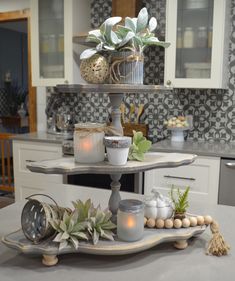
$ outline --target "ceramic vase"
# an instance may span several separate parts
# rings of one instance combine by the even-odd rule
[[[104,139],[104,143],[106,147],[107,152],[108,160],[111,165],[124,165],[128,162],[127,161],[129,150],[129,148],[131,144],[131,137],[123,137],[114,136],[110,137],[105,137]]]

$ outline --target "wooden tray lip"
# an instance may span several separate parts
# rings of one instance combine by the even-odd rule
[[[197,155],[192,154],[172,153],[168,153],[167,157],[164,153],[148,152],[145,156],[145,161],[141,162],[135,161],[128,161],[126,165],[118,166],[112,166],[107,160],[105,161],[93,164],[84,164],[76,163],[73,157],[66,157],[58,159],[53,160],[33,162],[26,165],[28,169],[33,172],[48,174],[84,174],[88,173],[101,174],[121,174],[119,173],[127,174],[141,172],[157,168],[176,167],[190,164],[195,161]],[[50,167],[46,166],[46,162],[51,163],[55,162],[54,166]],[[162,157],[163,158],[161,161],[157,161]]]
[[[31,242],[27,240],[27,243],[24,243],[19,240],[12,240],[11,236],[19,233],[21,240],[23,233],[21,229],[2,237],[2,242],[10,248],[16,249],[20,252],[27,254],[48,255],[59,255],[69,253],[81,253],[97,255],[124,255],[131,254],[143,251],[151,248],[165,242],[171,242],[181,240],[186,240],[194,236],[197,236],[201,234],[206,230],[207,226],[203,225],[204,226],[199,226],[186,228],[176,229],[164,229],[164,232],[160,230],[154,229],[145,229],[145,233],[150,233],[148,237],[135,242],[111,241],[102,241],[95,245],[90,242],[81,242],[79,247],[77,250],[69,246],[68,245],[65,249],[59,250],[58,246],[55,242],[49,241],[40,243],[36,245]],[[156,235],[152,233],[156,231]]]

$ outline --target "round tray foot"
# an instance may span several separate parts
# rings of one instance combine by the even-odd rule
[[[187,248],[188,244],[187,240],[179,240],[174,243],[174,247],[177,249],[182,250],[186,248]]]
[[[57,264],[58,263],[58,259],[56,255],[43,255],[42,262],[44,265],[49,266],[53,266]]]

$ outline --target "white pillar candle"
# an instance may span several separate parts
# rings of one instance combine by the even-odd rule
[[[81,163],[94,163],[103,161],[105,156],[105,150],[103,142],[104,134],[104,124],[92,123],[80,123],[75,125],[74,138],[74,153],[75,161]]]

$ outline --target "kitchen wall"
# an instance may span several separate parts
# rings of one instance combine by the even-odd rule
[[[231,18],[229,50],[229,77],[228,90],[219,90],[205,89],[201,90],[193,89],[174,89],[173,91],[144,94],[132,94],[126,95],[124,101],[128,110],[130,103],[139,104],[144,104],[144,114],[141,121],[149,125],[149,136],[154,142],[168,137],[168,131],[164,128],[163,124],[165,120],[172,116],[183,115],[193,115],[193,130],[190,131],[188,137],[195,140],[219,141],[224,142],[231,141],[235,141],[235,79],[234,75],[235,71],[235,0],[227,0],[232,1],[231,12]],[[58,106],[62,106],[64,110],[70,112],[74,110],[77,122],[84,122],[88,121],[103,122],[107,120],[110,110],[109,100],[107,95],[93,93],[89,95],[80,94],[74,95],[57,95],[49,96],[46,112],[49,117],[55,111]],[[151,47],[146,50],[145,69],[145,84],[162,84],[164,72],[164,50],[158,47]],[[143,3],[148,9],[151,16],[156,16],[158,20],[158,27],[157,34],[160,39],[164,39],[165,19],[165,0],[144,0]],[[91,5],[92,23],[93,27],[98,27],[105,19],[111,15],[111,0],[93,0]]]

